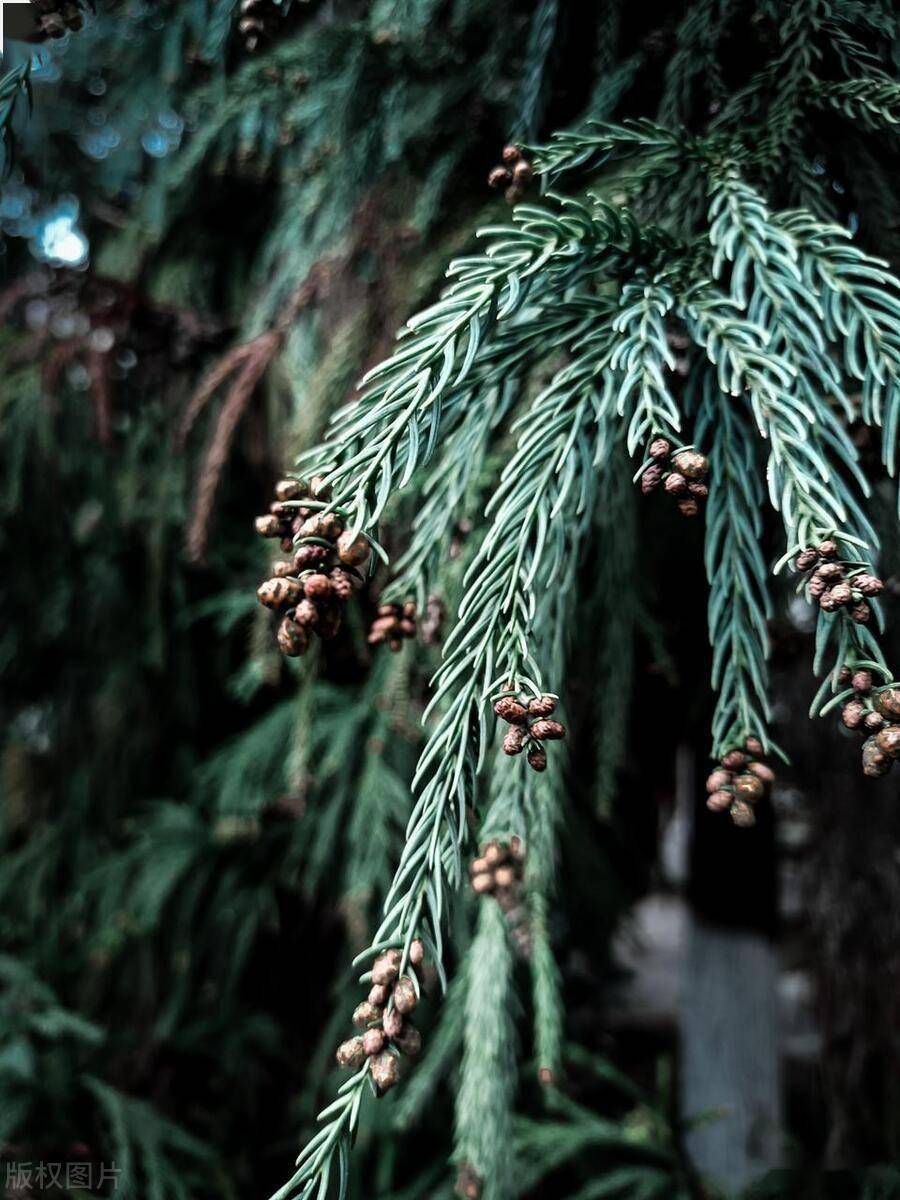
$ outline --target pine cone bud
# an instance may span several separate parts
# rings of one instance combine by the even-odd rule
[[[883,716],[892,722],[900,721],[900,687],[890,686],[876,693],[873,698],[874,708]]]
[[[851,602],[853,598],[851,587],[845,582],[836,583],[830,593],[832,602],[838,606],[843,606]]]
[[[425,955],[424,943],[419,939],[414,939],[410,945],[409,954],[409,961],[414,966],[418,966],[423,963]]]
[[[806,548],[799,553],[794,563],[794,567],[797,572],[804,572],[815,566],[819,559],[818,552],[811,548]]]
[[[881,730],[876,736],[875,741],[880,750],[892,759],[896,759],[900,758],[900,725],[889,725]]]
[[[533,737],[541,741],[548,740],[562,740],[566,735],[566,730],[564,725],[558,721],[546,719],[541,719],[534,722],[531,726],[530,732]]]
[[[729,791],[720,790],[710,794],[707,798],[706,804],[711,811],[718,812],[724,811],[730,807],[734,799],[733,793]]]
[[[879,595],[884,589],[884,582],[879,578],[868,573],[862,573],[853,577],[851,581],[852,585],[866,597],[873,597]]]
[[[702,500],[708,498],[709,490],[707,484],[691,481],[687,486],[689,494],[698,500]]]
[[[407,1015],[413,1011],[418,1003],[418,996],[414,982],[411,978],[404,976],[396,982],[393,993],[394,1006],[403,1015]]]
[[[314,543],[310,543],[299,547],[294,556],[294,568],[297,573],[307,570],[320,568],[326,564],[330,556],[329,550],[325,547]]]
[[[382,1022],[382,1027],[386,1037],[392,1040],[396,1039],[401,1034],[403,1027],[403,1016],[395,1006],[385,1011]]]
[[[737,776],[734,781],[734,792],[739,798],[751,801],[755,801],[764,795],[765,789],[763,781],[754,774],[748,772]]]
[[[751,761],[746,768],[747,772],[753,775],[762,782],[765,787],[769,787],[774,784],[776,777],[774,772],[767,764],[756,761]]]
[[[885,723],[885,718],[879,713],[870,711],[865,715],[863,723],[866,730],[870,732],[877,732],[882,729]]]
[[[871,616],[871,609],[869,605],[866,601],[862,600],[855,604],[849,609],[849,613],[852,620],[857,623],[867,623]]]
[[[494,883],[493,875],[489,873],[483,873],[472,876],[471,885],[473,889],[477,894],[482,895],[489,893],[493,889]]]
[[[528,162],[520,158],[513,168],[513,178],[515,183],[520,187],[526,186],[533,176],[533,169]]]
[[[392,1040],[399,1051],[408,1057],[415,1058],[422,1050],[422,1038],[420,1032],[408,1022],[404,1022],[402,1030]]]
[[[298,624],[310,630],[314,630],[319,620],[319,612],[317,608],[311,600],[304,599],[298,602],[294,612],[294,621]]]
[[[673,461],[678,471],[692,481],[704,478],[709,470],[709,462],[706,456],[698,452],[686,450],[675,455]]]
[[[831,562],[824,562],[816,571],[814,577],[820,578],[829,583],[832,583],[843,578],[844,574],[844,569],[839,563]]]
[[[365,1054],[370,1057],[380,1053],[384,1047],[385,1039],[384,1029],[380,1028],[371,1028],[366,1030],[362,1037]]]
[[[650,444],[648,452],[650,458],[658,461],[666,459],[671,452],[672,448],[671,443],[665,438],[660,437],[654,439]]]
[[[385,985],[393,982],[399,974],[399,968],[401,956],[399,951],[392,949],[379,955],[374,962],[372,972],[372,983]]]
[[[502,843],[495,839],[486,844],[483,850],[482,855],[488,866],[492,868],[506,862],[508,855],[508,850]]]
[[[532,746],[528,751],[527,756],[528,765],[534,770],[538,772],[542,772],[546,770],[547,764],[547,756],[544,750],[536,746]]]
[[[358,534],[354,537],[350,537],[351,531],[345,531],[338,536],[336,546],[338,556],[341,562],[347,565],[358,567],[365,565],[371,556],[370,544],[363,534]]]
[[[295,479],[282,479],[276,483],[274,490],[275,498],[280,502],[290,501],[302,498],[306,493],[306,486],[301,480]]]
[[[333,590],[332,583],[328,576],[320,573],[316,573],[304,578],[303,585],[305,595],[311,600],[325,600],[331,597]]]
[[[471,863],[469,869],[470,874],[472,877],[490,870],[490,866],[484,857],[476,857]]]
[[[851,681],[853,689],[859,693],[867,693],[871,690],[873,683],[873,678],[870,671],[862,669],[853,673]]]
[[[319,537],[332,542],[337,540],[343,532],[343,521],[334,513],[317,513],[304,521],[300,528],[299,532],[302,537]]]
[[[733,823],[740,828],[749,828],[755,825],[756,821],[756,817],[750,804],[743,800],[737,799],[731,804],[730,813]]]
[[[528,733],[526,727],[522,726],[512,726],[504,737],[502,744],[502,749],[505,754],[512,756],[521,753],[524,748]]]
[[[828,539],[819,544],[817,551],[820,557],[824,559],[832,559],[836,558],[839,552],[839,546],[834,540]]]
[[[355,1008],[352,1019],[354,1024],[360,1027],[364,1027],[380,1020],[382,1015],[382,1009],[377,1005],[368,1001],[364,1001]]]
[[[506,187],[510,184],[512,177],[509,171],[505,167],[497,165],[491,170],[488,176],[488,185],[492,188]]]
[[[309,640],[306,630],[287,617],[281,621],[277,632],[276,639],[280,651],[289,657],[297,657],[302,656],[308,647]]]
[[[378,984],[372,986],[368,994],[368,1003],[375,1006],[382,1007],[386,1004],[390,994],[389,987],[383,984]]]
[[[503,865],[496,868],[494,875],[494,881],[496,886],[502,888],[509,888],[516,882],[516,873],[515,868],[510,865]]]
[[[670,495],[679,496],[685,493],[688,487],[688,482],[685,476],[676,472],[671,472],[667,477],[665,481],[664,488],[665,492]]]
[[[835,612],[841,606],[835,598],[830,590],[826,590],[819,599],[819,604],[820,608],[823,612],[830,613]]]
[[[857,700],[851,700],[842,708],[842,721],[846,728],[853,730],[859,728],[863,721],[865,714],[865,710],[861,702]]]
[[[511,725],[523,725],[528,718],[529,709],[511,696],[502,696],[492,708],[502,721],[509,721]]]
[[[663,475],[662,468],[653,462],[641,475],[640,482],[641,490],[644,495],[648,495],[658,487]]]
[[[680,499],[677,506],[681,514],[686,517],[692,517],[697,515],[699,508],[697,501],[691,497]]]
[[[350,576],[342,568],[334,567],[329,573],[329,578],[331,582],[334,596],[338,600],[342,602],[346,602],[352,594],[354,589]]]
[[[881,777],[887,774],[892,764],[892,760],[878,745],[875,737],[870,737],[864,744],[862,750],[862,766],[864,775],[871,778]]]
[[[288,607],[294,604],[299,600],[301,593],[300,585],[295,579],[273,578],[262,583],[257,590],[257,595],[259,602],[268,608],[276,610]]]
[[[810,580],[808,584],[808,595],[811,600],[818,600],[824,593],[827,587],[826,580],[816,573]]]
[[[509,165],[515,164],[522,156],[518,147],[512,144],[508,144],[504,148],[501,155],[503,162]]]
[[[279,518],[271,514],[267,514],[256,518],[254,524],[256,533],[261,536],[267,538],[273,538],[281,536],[282,530],[282,523]]]
[[[736,771],[743,767],[747,761],[747,756],[740,750],[735,749],[726,753],[721,760],[721,764],[727,771]]]
[[[549,695],[544,695],[529,700],[527,708],[529,717],[550,717],[556,709],[557,703],[555,699]]]
[[[706,791],[711,794],[720,790],[731,783],[732,779],[732,773],[722,768],[718,768],[709,775],[706,782]]]
[[[762,742],[758,737],[750,735],[746,740],[744,744],[744,748],[749,755],[760,756],[764,754],[764,747]]]
[[[354,1037],[339,1045],[335,1057],[339,1066],[357,1069],[361,1067],[366,1057],[362,1037]]]
[[[396,1084],[399,1074],[398,1059],[389,1051],[384,1051],[371,1058],[369,1070],[374,1084],[379,1094],[383,1094]]]

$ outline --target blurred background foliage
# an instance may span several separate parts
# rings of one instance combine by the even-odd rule
[[[163,1199],[266,1195],[277,1186],[321,1096],[356,988],[345,964],[368,940],[400,849],[433,647],[373,656],[364,643],[364,613],[316,658],[284,664],[253,598],[267,558],[251,529],[291,451],[316,435],[362,371],[383,355],[397,324],[433,294],[449,256],[470,243],[472,227],[505,211],[483,181],[509,137],[528,139],[581,118],[656,113],[687,121],[704,98],[703,32],[724,4],[568,5],[539,0],[298,0],[273,6],[270,35],[250,53],[236,0],[100,1],[81,27],[52,42],[8,43],[4,68],[29,61],[34,111],[13,113],[16,150],[0,198],[4,327],[0,387],[0,645],[3,803],[0,866],[0,1142],[6,1162],[116,1161],[119,1195]],[[575,740],[560,835],[564,892],[546,914],[566,995],[565,1089],[541,1090],[532,1071],[511,1085],[516,1114],[496,1152],[516,1158],[517,1196],[658,1197],[704,1194],[683,1154],[671,1073],[673,1031],[619,1035],[605,998],[614,931],[633,903],[659,881],[660,814],[671,814],[675,747],[704,745],[708,698],[700,540],[672,547],[665,516],[636,514],[631,488],[610,493],[608,541],[619,575],[592,569],[594,619],[578,629],[568,687],[589,715]],[[825,806],[831,835],[850,857],[817,876],[824,894],[810,922],[829,929],[839,901],[859,973],[836,1002],[846,1048],[871,1020],[888,1039],[880,1066],[798,1088],[791,1155],[798,1164],[820,1161],[824,1124],[865,1097],[876,1116],[846,1146],[857,1162],[889,1162],[897,1148],[896,915],[893,814],[885,802],[860,831],[842,805]],[[369,1112],[353,1162],[355,1195],[390,1200],[451,1196],[455,1184],[446,1164],[464,1021],[474,1019],[485,963],[503,951],[487,910],[467,902],[453,915],[457,966],[448,1001],[425,1022],[427,1055],[403,1092]],[[890,256],[900,224],[885,164],[860,148],[864,224]],[[785,682],[784,726],[803,710],[803,641],[783,602],[776,665]],[[528,963],[516,958],[510,1020],[529,1059],[533,1017]],[[889,1168],[839,1179],[834,1195],[900,1196],[897,1174]],[[885,867],[870,895],[841,892],[875,845]],[[800,779],[826,770],[810,732],[793,738]],[[834,981],[844,948],[819,940],[812,967]],[[805,1176],[773,1177],[753,1196],[805,1195]],[[898,49],[889,8],[869,8],[872,38]],[[464,519],[446,572],[447,604],[466,553]],[[791,791],[791,826],[806,828],[811,798]],[[778,4],[759,5],[761,37],[779,20]],[[739,74],[740,47],[726,46],[725,67]],[[637,522],[661,525],[640,543],[632,532]],[[833,1186],[811,1174],[810,1197]],[[464,508],[479,511],[478,480]]]

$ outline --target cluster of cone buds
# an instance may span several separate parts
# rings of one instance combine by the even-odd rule
[[[688,447],[673,452],[672,444],[666,438],[658,437],[652,440],[647,451],[651,461],[641,474],[641,491],[647,496],[661,485],[666,493],[675,498],[678,508],[682,515],[689,517],[697,515],[700,503],[708,497],[708,485],[704,482],[709,470],[709,461],[706,456]]]
[[[366,568],[371,555],[369,543],[363,535],[352,536],[337,513],[327,512],[328,491],[316,478],[309,485],[298,479],[283,479],[275,487],[276,500],[270,507],[270,513],[256,519],[256,532],[265,538],[281,538],[282,549],[293,551],[292,559],[273,563],[273,576],[260,585],[256,594],[261,604],[283,614],[277,636],[279,648],[288,656],[299,656],[305,652],[313,634],[325,639],[335,636],[340,628],[343,606],[354,591],[364,585]]]
[[[728,810],[734,823],[740,827],[749,827],[755,824],[754,806],[768,791],[775,779],[774,771],[762,760],[764,749],[761,741],[755,735],[747,738],[742,749],[732,749],[722,755],[717,766],[708,777],[706,784],[708,794],[707,807],[716,812]]]
[[[254,51],[261,42],[273,36],[279,22],[279,10],[272,0],[241,0],[238,28],[246,50],[250,52]]]
[[[827,539],[817,546],[803,549],[793,563],[796,571],[806,575],[806,590],[810,600],[817,602],[822,611],[830,613],[845,608],[852,621],[865,624],[870,619],[871,609],[867,600],[880,594],[884,589],[884,581],[860,567],[839,560],[839,546],[835,540]]]
[[[486,843],[472,862],[469,869],[472,889],[477,895],[494,897],[506,917],[512,937],[521,953],[527,957],[531,950],[531,938],[526,912],[522,903],[522,883],[524,870],[525,852],[522,840],[514,835],[507,844],[495,839]]]
[[[415,981],[410,976],[399,976],[402,957],[400,950],[390,949],[378,955],[374,961],[371,974],[371,987],[367,999],[355,1009],[352,1021],[362,1032],[341,1044],[335,1053],[339,1065],[357,1070],[367,1062],[370,1076],[378,1094],[382,1095],[397,1083],[399,1072],[399,1053],[413,1060],[421,1052],[422,1040],[420,1033],[408,1019],[418,1004],[419,994]],[[409,961],[413,967],[421,966],[424,958],[424,946],[417,938],[410,944]]]
[[[60,38],[69,30],[76,31],[81,29],[84,21],[83,4],[76,0],[66,0],[62,3],[57,0],[32,0],[32,6],[36,10],[38,27],[45,36],[54,39]]]
[[[392,652],[400,651],[403,640],[415,637],[416,631],[416,608],[413,602],[402,603],[390,603],[379,606],[376,617],[371,626],[367,640],[372,645],[386,642]]]
[[[494,188],[505,187],[505,199],[510,203],[516,203],[520,200],[533,176],[533,168],[516,145],[511,144],[504,147],[502,154],[502,163],[493,167],[488,176],[488,185]]]
[[[566,728],[560,722],[550,719],[556,708],[556,699],[548,694],[528,699],[509,690],[492,705],[496,715],[511,726],[504,738],[502,746],[504,753],[511,756],[527,751],[527,764],[540,773],[546,769],[547,757],[542,743],[546,741],[559,740],[566,736]]]
[[[855,695],[844,704],[842,710],[842,721],[847,728],[868,735],[862,749],[862,772],[868,777],[881,777],[889,772],[895,760],[900,759],[900,687],[894,684],[879,690],[873,690],[873,677],[867,669],[852,670],[845,666],[840,670],[839,683],[852,686]]]

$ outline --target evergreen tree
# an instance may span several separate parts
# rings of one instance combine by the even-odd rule
[[[0,964],[0,1137],[10,1161],[116,1160],[126,1195],[317,1197],[701,1196],[704,1186],[686,1156],[665,1081],[641,1087],[601,1053],[599,978],[616,918],[647,881],[653,786],[668,776],[676,743],[707,736],[713,764],[697,828],[754,848],[771,820],[771,786],[805,750],[790,689],[771,654],[772,630],[809,628],[815,744],[837,743],[886,798],[900,745],[900,698],[881,560],[896,561],[894,475],[900,410],[900,289],[896,277],[897,19],[889,5],[819,0],[587,6],[384,0],[369,4],[191,0],[176,4],[40,4],[41,51],[10,48],[0,99],[6,158],[3,425],[4,852],[0,864],[5,956]],[[294,1172],[284,1170],[298,1124],[305,1134]],[[868,1161],[890,1158],[888,1120]],[[898,1186],[889,1168],[859,1187]],[[248,526],[275,479],[271,510]],[[334,1090],[314,1115],[331,1064]],[[768,1194],[799,1195],[796,1177]]]

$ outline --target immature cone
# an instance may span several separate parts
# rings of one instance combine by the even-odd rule
[[[689,495],[699,500],[707,498],[709,493],[707,485],[703,483],[692,481],[688,483],[687,488]]]
[[[382,1012],[380,1007],[374,1003],[369,1001],[365,1001],[358,1005],[354,1011],[352,1020],[354,1024],[360,1027],[364,1027],[381,1019]]]
[[[649,456],[655,460],[662,460],[668,457],[672,449],[671,443],[666,438],[655,438],[650,444],[648,452]]]
[[[766,764],[752,760],[747,766],[746,770],[760,780],[764,786],[771,786],[775,781],[776,776],[773,770]]]
[[[325,565],[330,557],[331,552],[328,548],[314,543],[299,546],[294,557],[294,567],[296,572],[307,570],[316,570]]]
[[[507,849],[498,840],[492,840],[484,847],[483,854],[483,858],[489,867],[495,867],[506,861],[507,855]]]
[[[400,1052],[409,1057],[415,1057],[421,1052],[422,1044],[422,1038],[420,1032],[408,1022],[404,1022],[400,1033],[392,1039],[395,1045]]]
[[[488,176],[488,185],[493,188],[506,187],[511,181],[511,174],[504,166],[496,166],[490,172]]]
[[[730,811],[731,818],[735,825],[741,828],[749,828],[756,824],[756,818],[752,808],[746,801],[739,799],[735,799],[731,806]]]
[[[549,717],[556,710],[556,701],[552,696],[546,695],[542,695],[541,697],[533,698],[528,702],[527,711],[529,717]]]
[[[372,984],[389,984],[399,976],[400,952],[396,950],[388,950],[376,958],[372,970]]]
[[[865,596],[872,597],[879,595],[884,589],[884,582],[879,578],[867,573],[863,573],[856,576],[852,579],[852,585]]]
[[[372,986],[368,994],[368,1003],[374,1006],[383,1007],[386,1003],[389,997],[389,989],[387,985],[378,984]]]
[[[734,749],[730,751],[723,756],[721,762],[723,767],[730,771],[735,771],[744,766],[747,761],[747,757],[742,751]]]
[[[380,1028],[369,1028],[362,1036],[364,1052],[369,1057],[379,1054],[384,1047],[385,1039],[384,1029]]]
[[[875,737],[871,737],[863,744],[862,755],[862,764],[864,776],[875,778],[886,775],[890,769],[892,760],[878,745]]]
[[[819,559],[818,552],[810,547],[800,552],[794,563],[795,570],[799,572],[803,572],[815,566]]]
[[[401,1033],[403,1026],[403,1016],[396,1007],[392,1007],[385,1012],[382,1022],[382,1026],[386,1037],[392,1040],[396,1039]]]
[[[362,566],[367,563],[371,555],[370,545],[364,535],[359,534],[355,537],[350,536],[351,531],[344,531],[337,539],[336,547],[338,556],[342,563],[352,566]]]
[[[867,693],[871,690],[873,683],[873,678],[871,672],[865,669],[854,672],[851,678],[851,685],[856,692],[861,693]]]
[[[526,721],[530,710],[512,697],[501,697],[493,706],[494,713],[503,720],[515,724],[521,724]]]
[[[815,577],[820,578],[830,583],[842,579],[844,574],[843,568],[839,563],[833,562],[825,562],[819,567],[815,573]]]
[[[900,725],[891,725],[884,728],[876,735],[875,740],[876,744],[880,750],[892,759],[900,758]]]
[[[857,623],[867,623],[871,616],[871,609],[867,602],[862,600],[852,606],[849,611],[853,621]]]
[[[305,629],[286,616],[280,624],[277,633],[277,644],[282,653],[290,657],[298,657],[304,654],[308,646],[308,636]]]
[[[865,714],[865,710],[863,704],[857,700],[851,700],[842,708],[842,720],[844,725],[849,729],[853,730],[859,728],[863,721]]]
[[[688,483],[686,477],[676,472],[671,472],[665,480],[664,489],[667,494],[677,496],[683,495],[687,491]]]
[[[832,559],[836,558],[839,552],[839,545],[833,540],[829,539],[824,541],[817,547],[817,551],[820,556],[825,559]]]
[[[282,523],[276,516],[270,514],[256,517],[254,524],[256,532],[261,536],[267,538],[272,538],[281,536],[282,528]]]
[[[275,484],[274,493],[277,501],[282,502],[295,500],[301,498],[305,493],[305,485],[301,480],[295,479],[283,479]]]
[[[826,580],[816,573],[810,580],[808,586],[808,592],[811,600],[817,600],[823,595],[827,587]]]
[[[871,732],[877,732],[881,730],[885,723],[885,718],[879,713],[869,711],[865,716],[863,722],[865,729]]]
[[[527,756],[527,761],[529,766],[534,770],[538,772],[542,772],[546,770],[547,764],[547,756],[545,751],[538,747],[534,746],[529,749]]]
[[[830,590],[826,590],[819,599],[819,603],[821,610],[827,613],[835,612],[840,606],[839,601],[835,599],[834,595]]]
[[[362,1066],[366,1056],[362,1037],[355,1037],[342,1043],[336,1051],[336,1060],[339,1066],[357,1069]]]
[[[504,753],[511,756],[521,753],[524,748],[525,742],[527,735],[527,730],[521,726],[515,726],[508,731],[503,740],[502,747]]]
[[[764,752],[764,747],[762,742],[758,737],[750,736],[745,741],[744,747],[748,754],[756,756],[761,756]]]
[[[691,480],[699,480],[707,475],[709,468],[709,462],[705,455],[695,451],[685,450],[675,455],[673,461],[675,466],[680,473]]]
[[[724,811],[730,807],[734,799],[732,791],[718,790],[709,795],[706,802],[708,808],[713,811],[718,812]]]
[[[888,687],[876,693],[873,698],[875,709],[884,717],[891,721],[900,721],[900,687]]]
[[[640,480],[641,490],[644,495],[649,494],[656,489],[661,481],[663,472],[661,467],[654,463],[649,466],[643,473]]]
[[[394,1006],[402,1015],[407,1015],[414,1010],[418,1002],[418,997],[414,983],[408,976],[399,979],[394,988],[393,994]]]
[[[514,164],[522,157],[519,148],[513,144],[507,144],[504,148],[501,156],[504,162],[510,165]]]
[[[369,1068],[372,1080],[379,1094],[383,1094],[397,1083],[399,1072],[398,1058],[389,1051],[385,1050],[371,1058]]]
[[[419,939],[414,939],[410,945],[409,954],[409,960],[412,965],[417,966],[423,962],[425,954],[423,942]]]
[[[692,517],[698,515],[699,507],[695,499],[689,497],[679,500],[678,504],[678,508],[681,514],[686,517]]]
[[[727,785],[731,783],[732,777],[732,773],[722,768],[718,768],[709,775],[706,782],[706,791],[711,794],[719,791]]]
[[[492,874],[484,873],[480,873],[473,876],[471,881],[471,885],[476,894],[484,895],[488,893],[493,889],[494,883],[494,879]]]
[[[531,726],[531,733],[533,737],[540,741],[549,740],[559,740],[564,738],[566,734],[566,730],[564,725],[557,721],[546,719],[542,719],[534,722]]]
[[[845,582],[841,582],[836,584],[831,590],[830,594],[833,602],[840,607],[850,603],[853,599],[851,587]]]
[[[271,609],[276,610],[288,607],[297,603],[301,595],[301,588],[299,583],[295,580],[287,578],[273,578],[263,582],[257,590],[257,597],[260,603]]]
[[[734,791],[739,798],[753,802],[762,797],[765,790],[763,781],[754,774],[749,773],[738,775],[734,781]]]
[[[322,600],[327,599],[332,595],[333,589],[332,583],[328,576],[320,573],[316,573],[306,577],[303,583],[305,594],[310,600]]]

